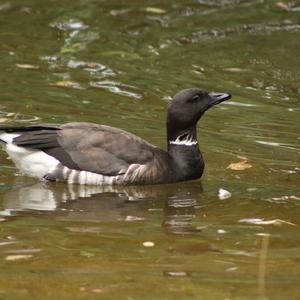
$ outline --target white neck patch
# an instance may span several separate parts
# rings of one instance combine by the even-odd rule
[[[169,144],[177,145],[192,146],[196,145],[199,143],[195,140],[194,140],[192,135],[185,135],[187,136],[183,139],[182,140],[181,136],[178,136],[175,141],[169,141]]]

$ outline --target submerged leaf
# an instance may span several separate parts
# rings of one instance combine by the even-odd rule
[[[144,243],[143,241],[143,246],[146,247],[151,247],[155,246],[155,243],[151,241],[145,241]]]
[[[11,121],[12,120],[4,117],[0,117],[0,123],[6,123]]]
[[[289,6],[285,3],[281,1],[277,2],[275,5],[276,7],[281,9],[288,10],[289,8]]]
[[[80,289],[78,289],[82,292],[95,293],[102,293],[103,291],[102,289],[98,288],[92,288],[84,287],[80,287]]]
[[[229,72],[244,72],[245,70],[240,68],[234,67],[228,67],[230,68],[225,68],[222,70]]]
[[[143,217],[133,216],[129,216],[129,215],[125,217],[125,221],[131,221],[129,222],[134,221],[142,221],[146,219]]]
[[[19,68],[25,69],[29,69],[34,70],[39,69],[39,66],[28,64],[17,64],[15,65]]]
[[[146,6],[145,11],[149,13],[160,14],[165,14],[166,12],[166,11],[160,8],[154,7],[147,7]]]
[[[90,258],[95,256],[95,254],[91,252],[85,251],[80,251],[80,255],[84,257]]]
[[[5,260],[8,261],[14,261],[24,259],[28,259],[33,257],[33,255],[29,254],[19,254],[17,255],[9,255],[5,257]]]
[[[236,163],[232,163],[226,168],[228,169],[240,171],[248,169],[252,167],[252,165],[248,163],[248,161],[246,160],[241,161]]]
[[[187,272],[183,271],[166,271],[162,274],[164,274],[164,276],[177,277],[185,277],[191,275]]]
[[[78,89],[82,89],[82,88],[79,83],[73,82],[74,81],[63,80],[65,81],[60,81],[53,83],[49,84],[52,86],[57,87],[62,87]]]

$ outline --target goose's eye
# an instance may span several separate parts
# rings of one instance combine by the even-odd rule
[[[190,98],[188,102],[197,102],[200,98],[200,96],[198,95],[193,96],[192,98]]]

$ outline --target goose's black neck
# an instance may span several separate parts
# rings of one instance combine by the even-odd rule
[[[198,145],[197,138],[197,131],[195,126],[188,128],[183,129],[175,128],[171,126],[167,126],[167,133],[168,151],[175,145],[196,146]]]
[[[170,155],[176,180],[188,180],[200,178],[202,176],[204,168],[204,161],[198,145],[196,125],[188,128],[181,129],[177,126],[172,126],[172,123],[167,122],[167,131],[168,153]]]

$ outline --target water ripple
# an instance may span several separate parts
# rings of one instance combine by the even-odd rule
[[[82,21],[73,19],[69,19],[69,20],[58,22],[54,22],[49,25],[50,27],[58,29],[63,31],[74,30],[80,30],[87,29],[89,26],[83,23]]]
[[[265,1],[263,0],[259,0],[255,1],[251,0],[248,1],[238,0],[198,0],[197,1],[199,4],[211,7],[217,7],[221,8],[226,7],[248,6],[252,5],[256,3],[261,3]]]
[[[108,77],[111,76],[115,76],[116,74],[113,70],[106,66],[102,64],[93,62],[87,62],[81,61],[71,60],[67,62],[67,67],[74,69],[82,69],[90,73],[91,75],[96,74],[98,78]]]
[[[189,36],[184,36],[178,39],[179,42],[183,44],[190,43],[197,43],[208,39],[219,38],[223,38],[233,34],[248,34],[255,35],[266,34],[276,32],[298,32],[300,29],[300,24],[294,23],[290,21],[286,21],[282,22],[278,22],[263,24],[245,24],[237,26],[232,27],[228,27],[224,29],[211,29],[207,31],[198,31],[193,33]]]
[[[168,206],[170,207],[179,208],[190,207],[194,207],[197,203],[196,199],[192,198],[181,198],[183,199],[176,197],[170,197],[168,200]]]
[[[289,144],[284,144],[276,142],[272,142],[260,140],[256,140],[255,142],[259,144],[275,147],[279,147],[293,150],[300,150],[300,148],[295,145]]]
[[[115,93],[119,95],[124,96],[135,99],[141,99],[142,97],[143,96],[137,93],[128,91],[123,88],[135,88],[135,87],[128,85],[123,84],[118,82],[112,81],[98,81],[96,82],[90,82],[90,86],[92,87],[106,89],[113,93]]]
[[[37,122],[41,120],[41,118],[33,115],[16,113],[12,112],[8,112],[0,111],[0,123],[8,123],[12,122],[21,123],[33,123]]]

